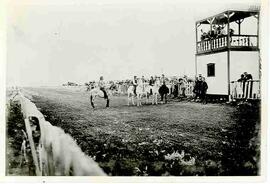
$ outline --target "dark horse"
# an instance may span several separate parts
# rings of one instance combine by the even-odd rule
[[[165,99],[165,103],[167,103],[167,94],[169,93],[169,89],[164,83],[159,89],[160,97],[161,95],[161,100],[162,102],[164,98]]]

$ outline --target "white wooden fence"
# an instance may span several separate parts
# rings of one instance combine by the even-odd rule
[[[175,88],[175,86],[177,86],[178,90],[178,96],[182,96],[184,92],[185,96],[189,97],[193,96],[194,82],[187,82],[183,84],[178,83],[177,85],[171,85],[170,86],[170,93],[172,94]]]
[[[35,167],[35,171],[37,176],[65,176],[69,175],[78,176],[102,176],[106,175],[104,172],[92,158],[84,154],[71,136],[67,134],[60,128],[52,125],[47,121],[45,119],[43,115],[31,101],[23,96],[19,91],[16,98],[21,105],[22,112],[24,117],[28,140],[30,144],[31,152]],[[39,142],[34,142],[33,135],[36,131],[40,131],[40,137]]]
[[[231,84],[231,99],[259,99],[261,98],[260,89],[260,80],[249,80],[244,82],[232,81]]]

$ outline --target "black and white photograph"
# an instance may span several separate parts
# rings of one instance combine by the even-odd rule
[[[224,177],[249,177],[250,182],[265,175],[266,162],[267,118],[266,105],[267,67],[265,54],[270,50],[264,46],[268,33],[262,28],[267,25],[267,1],[253,0],[230,0],[226,1],[212,0],[197,1],[191,0],[13,0],[6,2],[5,66],[5,75],[3,116],[6,120],[2,123],[4,136],[1,147],[4,148],[4,174],[6,178],[17,176],[43,177],[42,182],[48,176],[96,176],[98,181],[104,178],[109,182],[118,176],[130,182],[127,178],[155,178],[156,184],[160,179],[187,178],[191,181],[211,177],[218,179]]]

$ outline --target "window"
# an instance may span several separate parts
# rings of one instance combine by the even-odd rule
[[[215,64],[214,63],[211,63],[207,64],[207,76],[210,77],[214,77],[215,75]]]

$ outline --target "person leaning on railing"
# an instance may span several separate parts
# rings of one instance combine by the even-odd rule
[[[252,75],[247,73],[248,72],[244,72],[244,78],[245,82],[249,81],[250,87],[250,94],[249,92],[250,96],[251,98],[252,96],[252,92],[253,84],[253,80],[251,79],[253,79]],[[247,99],[247,96],[246,97]]]
[[[248,85],[249,83],[250,85],[250,95],[252,95],[253,82],[252,78],[253,79],[252,75],[247,73],[248,72],[244,72],[243,75],[242,73],[240,79],[237,80],[237,83],[238,81],[241,85],[243,93],[243,97],[247,98],[248,97],[244,95],[246,95],[245,92],[247,93],[248,91],[247,92],[246,88]]]
[[[202,28],[201,31],[201,40],[203,41],[208,39],[209,38],[207,33],[205,32],[203,32]]]

